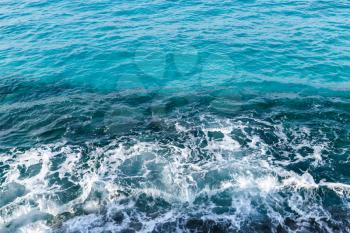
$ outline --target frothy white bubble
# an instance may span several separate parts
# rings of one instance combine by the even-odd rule
[[[317,190],[324,188],[334,191],[346,204],[350,194],[350,185],[323,181],[317,182],[310,172],[297,173],[288,169],[286,165],[290,158],[286,157],[286,164],[275,161],[269,152],[269,146],[260,135],[248,130],[248,123],[241,119],[223,120],[208,116],[202,116],[199,124],[193,125],[177,122],[176,133],[179,138],[186,138],[185,142],[180,145],[173,141],[142,141],[134,137],[117,140],[105,146],[95,147],[91,146],[88,153],[84,152],[83,148],[62,143],[34,148],[27,151],[13,151],[0,157],[2,162],[11,167],[5,175],[4,186],[23,191],[0,207],[0,223],[3,229],[8,229],[9,223],[15,230],[43,232],[52,227],[49,223],[48,218],[67,231],[84,231],[89,228],[98,233],[104,230],[118,231],[130,227],[136,220],[141,223],[138,231],[149,232],[159,224],[179,218],[188,218],[197,214],[203,218],[229,221],[236,230],[252,217],[260,214],[256,203],[265,208],[268,216],[275,225],[283,224],[283,215],[296,213],[306,218],[313,216],[325,217],[329,214],[315,198]],[[314,141],[306,129],[293,130],[293,138],[302,138],[303,147],[308,146],[312,152],[307,156],[301,156],[302,161],[322,161],[326,158],[322,156],[316,158],[313,153],[320,154],[329,144]],[[283,126],[261,121],[255,121],[257,125],[262,124],[264,128],[271,128],[272,132],[278,139],[279,145],[287,145],[291,142]],[[152,218],[138,206],[142,195],[149,199],[141,201],[145,205],[151,205],[151,209],[157,207],[157,200],[163,200],[165,206],[163,210],[157,210]],[[119,216],[121,223],[116,224],[110,218],[116,211],[122,211]],[[292,209],[294,213],[282,212],[285,204]],[[235,134],[239,134],[247,143],[238,140]],[[74,189],[75,195],[66,198]],[[60,221],[62,215],[71,216]],[[322,162],[311,166],[322,166]],[[77,212],[82,210],[84,217]],[[201,133],[193,134],[199,129]]]

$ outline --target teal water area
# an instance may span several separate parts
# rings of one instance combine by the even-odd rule
[[[79,2],[62,0],[46,1],[27,0],[19,2],[3,0],[0,6],[0,232],[202,232],[350,232],[350,1],[237,0],[233,1],[120,1],[102,0]]]

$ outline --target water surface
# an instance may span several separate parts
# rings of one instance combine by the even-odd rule
[[[0,6],[0,232],[240,232],[350,232],[350,25],[350,1],[276,1],[272,0],[224,1],[116,1],[106,0],[78,2],[65,0],[43,1],[24,0],[19,2],[3,0]]]

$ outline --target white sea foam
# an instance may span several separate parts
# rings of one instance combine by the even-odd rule
[[[259,215],[259,209],[252,203],[259,203],[264,206],[274,225],[283,224],[283,216],[276,210],[287,203],[294,212],[307,218],[314,215],[320,217],[330,215],[312,196],[320,187],[332,190],[345,201],[350,195],[350,185],[323,181],[316,182],[310,172],[297,173],[286,168],[289,157],[286,157],[286,164],[275,160],[268,152],[269,146],[259,135],[246,132],[247,124],[240,121],[213,121],[203,117],[204,124],[200,126],[204,136],[200,140],[191,134],[191,129],[178,123],[177,130],[179,137],[184,135],[189,138],[184,146],[179,146],[174,143],[142,142],[134,138],[112,142],[104,147],[93,147],[85,154],[81,148],[64,144],[48,145],[26,151],[13,151],[0,157],[2,162],[10,166],[3,187],[15,183],[24,187],[24,192],[0,208],[0,223],[5,230],[8,224],[18,222],[17,230],[24,232],[46,232],[51,226],[47,225],[45,216],[34,215],[35,221],[26,221],[22,219],[35,211],[51,215],[54,220],[63,213],[70,213],[71,217],[63,223],[62,228],[68,231],[92,229],[96,232],[107,230],[118,231],[129,226],[137,218],[142,224],[140,231],[149,232],[158,224],[193,214],[199,214],[203,218],[229,221],[237,230],[254,215]],[[289,162],[302,161],[316,162],[312,166],[321,166],[325,158],[321,153],[329,147],[326,142],[322,144],[310,138],[310,131],[306,128],[292,131],[295,138],[303,138],[301,145],[295,147],[295,152],[307,145],[314,153]],[[137,212],[137,201],[140,195],[161,199],[172,206],[171,210],[158,213],[151,218],[141,211]],[[273,128],[279,144],[284,145],[291,142],[282,126],[260,121],[259,123]],[[105,208],[109,217],[116,211],[122,211],[124,218],[121,224],[116,224],[111,220],[106,221],[101,212]],[[60,192],[69,192],[74,185],[78,186],[77,194],[64,202],[60,200]],[[235,130],[239,130],[249,143],[242,145],[231,135]],[[38,166],[31,175],[23,177],[20,168],[28,169]],[[216,209],[221,208],[220,200],[225,202],[225,214],[218,213]],[[86,215],[74,217],[77,208],[81,208]],[[69,181],[68,191],[62,184],[63,180]],[[56,175],[61,182],[53,182],[52,177]],[[209,134],[216,131],[218,137],[212,138]],[[198,141],[208,142],[200,147]],[[302,190],[306,191],[306,195],[298,194]],[[287,196],[283,199],[279,193],[283,193]],[[206,153],[200,155],[199,149]],[[203,204],[197,204],[200,199]],[[311,210],[312,205],[315,209]]]

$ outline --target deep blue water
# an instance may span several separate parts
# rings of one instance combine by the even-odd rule
[[[72,232],[235,232],[246,233],[279,232],[350,232],[350,1],[303,0],[165,1],[119,1],[103,0],[71,1],[65,0],[21,1],[1,0],[0,5],[0,232],[51,232],[55,233]]]

